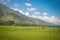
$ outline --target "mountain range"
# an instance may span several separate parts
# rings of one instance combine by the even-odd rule
[[[23,14],[17,11],[15,11],[12,9],[2,4],[0,4],[0,25],[29,25],[33,26],[31,25],[40,26],[55,26],[55,24],[49,22],[39,19],[33,18],[26,16]]]

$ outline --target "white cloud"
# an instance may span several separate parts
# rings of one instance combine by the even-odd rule
[[[41,16],[37,16],[39,15],[32,14],[32,16],[30,17],[34,18],[43,19],[41,20],[47,21],[53,23],[55,23],[60,24],[60,19],[56,18],[58,17],[53,16],[49,17],[47,15]],[[18,10],[19,12],[25,14],[23,15],[29,16],[29,12],[23,12],[23,10],[13,9],[16,11]],[[39,12],[38,14],[40,14]],[[37,13],[36,12],[36,14],[37,14]]]
[[[49,21],[48,22],[60,24],[60,19],[56,18],[58,17],[53,16],[49,17],[47,15],[41,16],[37,16],[39,15],[32,14],[32,16],[28,15],[31,14],[29,12],[25,12],[22,10],[20,10],[16,8],[10,8],[13,9],[16,11],[18,11],[23,14],[27,16],[29,16],[33,18],[36,18],[41,19],[45,21]],[[38,14],[39,14],[39,13],[38,12]]]
[[[37,16],[33,14],[32,15],[32,16],[30,17],[35,18],[41,19],[45,21],[49,21],[48,22],[60,24],[60,19],[59,19],[54,16],[49,17],[47,16]]]
[[[56,18],[54,17],[56,16],[51,16],[52,19]]]
[[[20,5],[17,3],[13,5],[16,7],[18,7]]]
[[[30,3],[25,3],[24,5],[28,6],[32,6],[32,4]]]
[[[60,19],[56,18],[55,16],[51,16],[51,17],[46,16],[42,19],[44,20],[52,23],[56,23],[60,24]]]
[[[36,17],[33,13],[31,17],[33,18],[37,18],[37,15]]]
[[[18,11],[22,14],[23,14],[27,16],[29,16],[29,12],[24,12],[24,10],[16,9],[18,8],[10,8],[16,11]]]
[[[16,8],[10,8],[16,11],[18,11],[18,9]]]
[[[50,20],[54,22],[58,21],[56,20],[58,19],[54,16],[51,16]]]
[[[27,12],[23,13],[27,16],[29,16],[29,12]]]
[[[10,2],[10,0],[0,0],[3,2]]]
[[[33,19],[34,18],[37,18],[40,13],[41,12],[34,12],[34,14],[32,14]]]
[[[42,17],[46,20],[50,17],[47,16]]]
[[[47,12],[44,12],[43,15],[47,15]]]
[[[18,11],[22,14],[24,14],[24,11],[19,9],[16,11]]]
[[[28,11],[32,11],[36,10],[36,8],[27,8]]]
[[[4,4],[7,4],[7,2],[4,2]]]
[[[16,8],[10,8],[16,11],[18,11],[23,14],[24,14],[24,11]]]
[[[40,14],[40,12],[33,12],[36,14]]]
[[[0,3],[7,4],[7,2],[10,2],[10,0],[0,0]]]
[[[16,11],[18,11],[23,14],[24,14],[24,11],[17,8],[10,8]]]

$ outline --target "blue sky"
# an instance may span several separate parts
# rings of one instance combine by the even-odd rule
[[[60,24],[60,0],[0,0],[0,3],[5,5],[15,10],[17,10],[26,15],[34,18],[38,18],[38,16],[41,20],[43,17],[43,20],[47,20],[48,22],[49,19],[53,20],[55,22],[57,19]],[[51,18],[52,18],[53,19],[51,19]]]

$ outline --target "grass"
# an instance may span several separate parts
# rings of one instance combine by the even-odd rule
[[[8,26],[5,27],[5,26],[2,27],[0,27],[0,40],[60,40],[60,27],[45,27],[45,29],[43,29],[40,27],[29,27],[31,26],[27,27],[25,27],[27,26],[23,27],[19,26],[21,27],[17,26],[18,27],[10,26],[6,27]]]

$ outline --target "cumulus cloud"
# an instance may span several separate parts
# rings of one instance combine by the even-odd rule
[[[16,7],[18,7],[20,5],[17,3],[13,5]]]
[[[23,14],[24,14],[24,11],[17,8],[10,8],[16,11],[18,11]]]
[[[32,6],[32,4],[30,3],[25,3],[24,5],[28,6]]]
[[[42,17],[46,20],[50,18],[47,16]]]
[[[33,12],[36,14],[40,14],[40,12]]]
[[[43,16],[42,19],[49,22],[56,23],[59,21],[55,16],[47,17],[49,16]],[[57,22],[57,20],[58,20],[58,21]]]
[[[9,2],[11,0],[0,0],[3,2]]]
[[[20,12],[22,14],[24,14],[24,11],[19,9],[14,9]]]
[[[0,0],[0,4],[1,3],[7,4],[5,3],[10,2],[10,0]]]
[[[16,8],[10,8],[16,11],[18,11],[18,9]]]
[[[37,16],[33,14],[32,15],[31,17],[33,18],[37,18]]]
[[[36,10],[36,8],[27,8],[28,11],[32,11]]]
[[[43,15],[47,15],[47,12],[44,12]]]
[[[57,18],[55,16],[51,16],[50,20],[54,22],[57,22]]]
[[[59,23],[60,25],[60,19],[58,19],[58,18],[54,16],[48,17],[49,16],[46,16],[42,17],[43,20],[54,23]]]
[[[31,17],[34,18],[41,19],[45,21],[51,22],[52,23],[56,23],[60,24],[60,19],[59,19],[54,16],[48,17],[47,15],[41,16],[37,16],[33,14],[32,15]]]
[[[58,17],[53,16],[49,17],[47,15],[39,16],[34,14],[41,14],[38,12],[36,12],[30,16],[29,14],[31,14],[29,12],[25,12],[22,10],[20,10],[16,8],[14,8],[15,11],[19,11],[21,13],[27,16],[29,16],[33,18],[41,19],[45,21],[49,21],[48,22],[60,24],[60,19],[56,18]]]
[[[25,15],[28,16],[29,16],[29,12],[25,12]]]
[[[16,11],[18,11],[22,14],[27,15],[25,16],[29,16],[29,12],[24,12],[24,10],[21,10],[17,8],[10,8]]]

